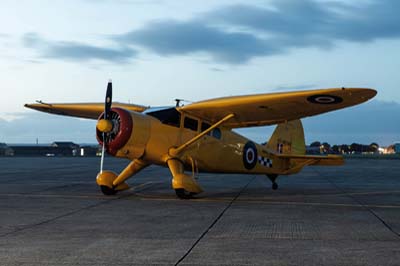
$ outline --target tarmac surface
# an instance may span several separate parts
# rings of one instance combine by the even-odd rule
[[[99,158],[0,158],[0,265],[400,265],[400,160],[373,160],[349,159],[344,167],[308,167],[296,175],[278,177],[279,190],[273,191],[269,180],[263,176],[200,174],[199,181],[206,192],[191,200],[178,200],[170,186],[170,174],[167,168],[149,167],[130,180],[131,189],[114,196],[103,196],[94,181],[99,167]],[[128,162],[112,158],[106,158],[106,169],[121,171]]]

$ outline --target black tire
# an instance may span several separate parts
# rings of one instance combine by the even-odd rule
[[[176,194],[178,198],[183,199],[190,199],[194,197],[192,196],[196,194],[194,193],[189,192],[184,189],[175,189]]]
[[[111,188],[110,188],[107,186],[100,186],[101,190],[104,195],[109,195],[107,196],[114,195],[118,192],[115,189]]]
[[[278,188],[278,184],[274,182],[273,184],[272,182],[272,188],[273,190],[277,190]]]

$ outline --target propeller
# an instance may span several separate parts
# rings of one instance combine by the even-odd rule
[[[110,118],[110,111],[112,103],[112,81],[110,80],[107,85],[106,96],[105,101],[105,105],[104,118],[107,120],[111,119]]]
[[[103,171],[103,168],[105,152],[106,134],[112,130],[113,126],[111,119],[111,115],[112,95],[112,81],[110,80],[107,85],[106,95],[105,99],[104,118],[99,120],[97,126],[97,127],[102,133],[103,141],[101,157],[100,168],[100,173],[104,172]]]

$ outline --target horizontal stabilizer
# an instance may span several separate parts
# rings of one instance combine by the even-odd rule
[[[342,156],[332,155],[323,156],[311,155],[300,155],[278,154],[273,154],[278,158],[285,159],[289,159],[291,167],[286,171],[285,170],[284,174],[291,174],[298,173],[303,167],[308,166],[335,166],[342,165],[344,164],[344,160]]]

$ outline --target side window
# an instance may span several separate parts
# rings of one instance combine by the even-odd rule
[[[197,131],[198,125],[198,121],[194,119],[187,117],[185,117],[184,120],[184,128],[190,129],[194,131]]]
[[[218,139],[221,139],[221,130],[218,128],[216,128],[212,130],[212,136]]]
[[[216,128],[214,129],[206,135],[209,135],[215,137],[213,138],[221,139],[222,134],[220,129],[218,128]],[[203,122],[201,125],[201,130],[202,132],[206,130],[211,127],[211,125],[207,123]]]

